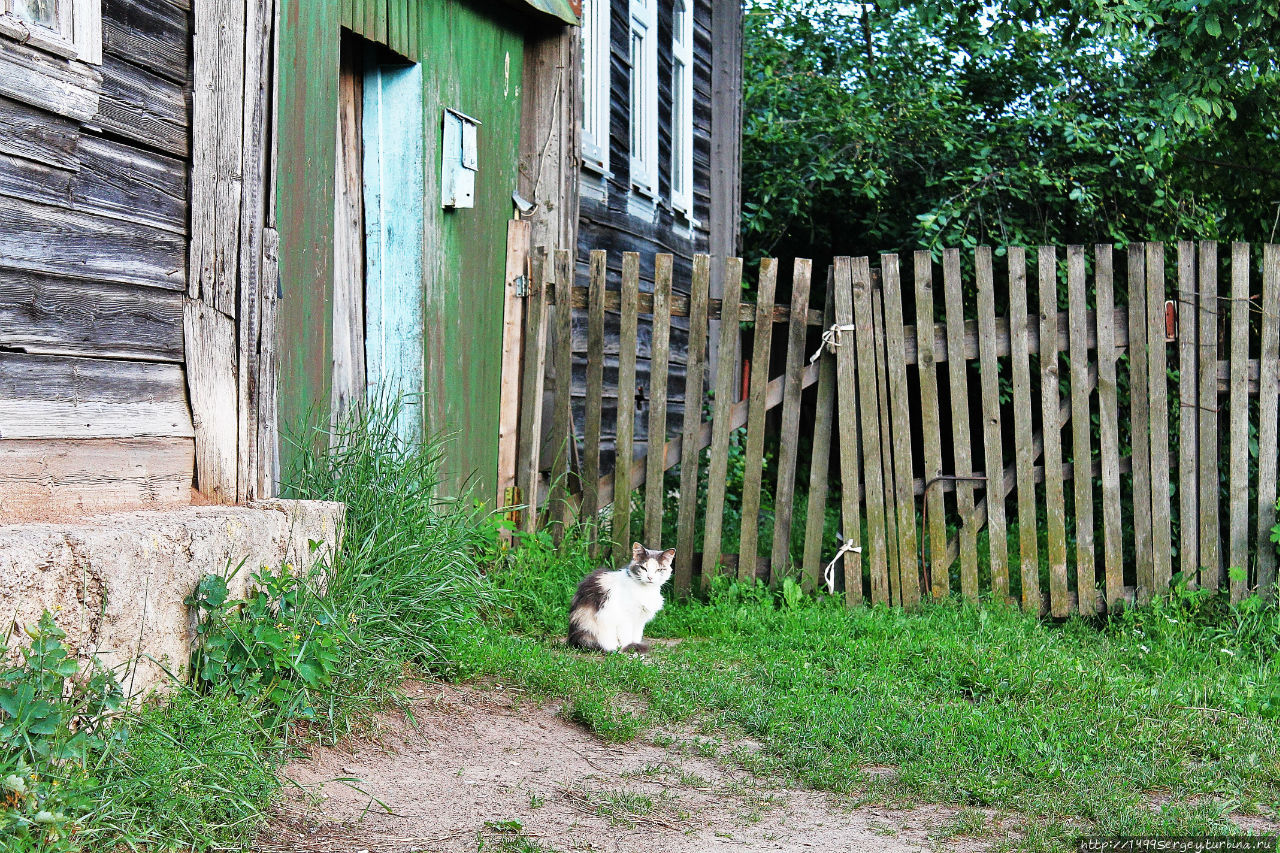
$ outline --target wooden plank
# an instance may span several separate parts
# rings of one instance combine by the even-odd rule
[[[1192,581],[1197,577],[1199,553],[1198,536],[1198,461],[1197,408],[1195,243],[1181,240],[1177,245],[1178,291],[1177,299],[1179,368],[1178,398],[1179,402],[1179,433],[1178,438],[1179,460],[1179,569],[1185,580]]]
[[[552,457],[550,499],[548,505],[548,513],[554,540],[558,544],[563,538],[568,525],[572,522],[572,509],[569,497],[573,489],[571,460],[575,449],[571,405],[571,385],[572,353],[570,342],[572,311],[569,293],[574,274],[573,253],[568,249],[556,249],[554,258],[555,290],[558,298],[554,315],[552,351],[554,355],[555,384],[552,399],[551,447]]]
[[[911,438],[912,434],[911,413],[905,357],[905,329],[903,319],[901,275],[898,256],[894,254],[881,255],[882,290],[886,347],[885,351],[892,430],[893,486],[896,498],[902,606],[909,607],[918,604],[920,599],[920,555],[916,529],[917,520],[912,481],[913,468]],[[815,430],[815,456],[818,451],[817,429],[829,429],[830,413],[823,414],[823,388],[820,377]],[[825,483],[822,502],[825,506]]]
[[[80,440],[0,440],[0,519],[11,522],[28,516],[47,521],[52,515],[83,514],[130,509],[158,509],[190,504],[193,469],[193,444],[189,438],[147,438]]]
[[[1041,606],[1037,533],[1037,510],[1033,469],[1034,465],[1028,331],[1029,324],[1025,249],[1011,246],[1008,251],[1009,267],[1010,355],[1013,409],[1021,594],[1023,610],[1039,614]]]
[[[105,138],[88,136],[81,140],[78,150],[82,166],[71,181],[68,202],[72,209],[148,225],[182,235],[187,235],[187,169],[182,161]]]
[[[930,588],[935,599],[949,595],[949,578],[943,493],[929,486],[942,475],[941,425],[938,398],[937,371],[932,343],[934,332],[933,312],[934,308],[932,258],[928,251],[915,251],[914,264],[921,406],[921,427],[923,438],[924,480],[924,513],[929,542]]]
[[[1169,489],[1171,479],[1169,455],[1168,404],[1168,386],[1165,332],[1165,264],[1163,243],[1153,243],[1146,245],[1149,404],[1150,412],[1152,522],[1153,594],[1162,594],[1167,591],[1171,578],[1171,503]]]
[[[864,493],[867,521],[868,560],[870,568],[871,598],[873,604],[889,603],[888,564],[885,496],[876,374],[870,268],[868,258],[854,258],[852,264],[853,302],[856,330],[858,394],[862,440],[862,458],[865,488]]]
[[[200,123],[189,110],[183,86],[112,56],[104,56],[102,91],[94,124],[128,139],[161,152],[184,159],[190,154],[188,129],[200,129]],[[218,56],[218,61],[236,69],[234,83],[228,75],[217,78],[234,87],[234,103],[227,106],[237,114],[234,120],[237,129],[236,146],[239,151],[240,112],[243,106],[243,60]],[[235,32],[225,34],[238,58],[243,56],[244,23],[242,6]],[[198,104],[201,87],[196,86],[192,104]],[[202,66],[197,65],[196,80],[210,79],[200,76]],[[229,9],[242,4],[212,4]],[[197,29],[197,58],[199,54],[199,29]],[[219,133],[229,133],[229,129],[220,129]]]
[[[258,391],[256,403],[258,409],[256,438],[257,478],[255,493],[259,499],[275,497],[280,479],[280,456],[278,418],[278,370],[279,234],[274,227],[264,227],[262,233],[262,281],[265,285],[260,288],[260,318],[258,334]]]
[[[0,268],[44,273],[105,282],[114,282],[180,290],[186,286],[186,240],[180,235],[147,226],[0,196]]]
[[[332,362],[330,400],[330,419],[334,441],[341,433],[339,426],[366,396],[367,375],[365,361],[365,281],[366,277],[362,121],[362,65],[344,50],[339,77],[339,106],[336,124],[334,257],[332,299]],[[252,300],[241,303],[241,318],[256,309],[256,291]]]
[[[728,464],[728,452],[731,429],[730,419],[735,401],[737,385],[736,369],[740,345],[740,327],[737,321],[719,323],[712,427],[708,467],[708,495],[704,527],[702,584],[705,589],[721,568],[719,558],[722,546],[723,515]],[[740,258],[728,258],[724,261],[722,291],[726,316],[737,317],[741,296],[742,262]]]
[[[1134,551],[1136,585],[1140,602],[1149,600],[1154,585],[1152,543],[1150,443],[1145,433],[1146,425],[1150,424],[1147,343],[1148,325],[1146,321],[1147,301],[1145,282],[1145,251],[1142,244],[1131,244],[1127,251],[1129,344],[1130,435],[1132,466]]]
[[[1250,309],[1249,278],[1250,253],[1248,243],[1234,242],[1232,246],[1231,267],[1230,351],[1231,381],[1228,406],[1230,430],[1229,493],[1235,497],[1229,502],[1228,567],[1244,574],[1230,579],[1230,593],[1233,603],[1242,600],[1248,590],[1249,556],[1249,511],[1247,497],[1249,493],[1249,404],[1246,378],[1249,343],[1249,313]]]
[[[72,209],[72,184],[77,174],[33,161],[0,153],[0,195],[36,203]]]
[[[521,366],[521,355],[523,347],[524,309],[525,297],[519,291],[527,285],[526,273],[530,246],[530,225],[525,221],[514,219],[508,223],[504,285],[502,360],[502,382],[499,401],[498,486],[495,506],[502,507],[520,502],[514,491],[517,486],[517,472]]]
[[[893,445],[889,411],[890,407],[885,352],[887,348],[884,325],[882,292],[875,288],[874,283],[871,292],[875,375],[877,391],[877,413],[881,435],[880,449],[885,515],[886,556],[888,564],[887,578],[890,603],[894,606],[902,606],[902,582],[901,551],[897,527],[897,493],[894,481]]]
[[[190,30],[188,16],[185,11],[163,0],[129,0],[125,2],[108,2],[102,10],[102,47],[105,52],[134,63],[181,84],[187,83],[190,61]]]
[[[1263,285],[1261,309],[1258,456],[1259,460],[1257,531],[1256,547],[1258,558],[1257,589],[1262,596],[1274,596],[1276,591],[1277,555],[1270,538],[1272,527],[1276,524],[1277,476],[1277,421],[1280,408],[1280,282],[1280,245],[1266,244],[1263,250]]]
[[[647,546],[656,548],[661,546],[664,502],[664,451],[667,431],[668,381],[671,319],[670,310],[673,270],[673,256],[665,253],[655,256],[654,305],[651,336],[650,403],[646,464],[644,540]]]
[[[1123,532],[1121,514],[1119,435],[1119,413],[1117,397],[1115,330],[1115,315],[1110,309],[1114,301],[1113,248],[1107,244],[1097,244],[1095,248],[1095,287],[1097,311],[1097,349],[1099,408],[1100,468],[1102,490],[1103,526],[1103,561],[1105,573],[1105,602],[1108,613],[1123,599]]]
[[[98,114],[101,76],[89,66],[77,61],[67,61],[6,38],[0,51],[0,95],[42,110],[80,122],[88,122]]]
[[[180,362],[183,356],[181,293],[153,288],[80,281],[32,273],[0,269],[0,349],[19,350],[35,354],[60,354]]]
[[[1199,503],[1200,587],[1215,590],[1220,587],[1220,561],[1219,500],[1218,395],[1216,369],[1218,356],[1218,319],[1219,315],[1217,242],[1203,240],[1199,245],[1199,290],[1198,325],[1199,387]]]
[[[599,488],[604,338],[604,295],[607,271],[607,256],[604,250],[594,250],[590,253],[589,266],[590,298],[588,309],[588,331],[586,395],[584,419],[584,453],[583,466],[584,478],[581,517],[590,525],[588,533],[590,550],[594,557],[597,553],[599,528],[598,523],[598,512],[601,505]]]
[[[81,138],[80,123],[7,98],[0,97],[0,152],[20,157],[63,170],[73,171],[79,168],[78,146]]]
[[[748,393],[749,409],[745,450],[745,468],[743,486],[738,576],[740,580],[748,580],[754,577],[757,552],[766,404],[765,395],[772,338],[772,307],[776,291],[777,259],[766,258],[761,261],[758,284],[751,374]]]
[[[235,365],[236,338],[234,321],[201,301],[184,297],[185,371],[195,434],[196,486],[206,498],[216,503],[235,503],[237,499],[238,475],[238,405]]]
[[[546,253],[544,247],[536,247],[530,257],[530,293],[526,312],[525,345],[521,383],[521,411],[518,466],[521,478],[522,501],[526,507],[523,519],[523,530],[530,534],[537,530],[540,501],[543,400],[546,370],[548,313],[546,295]]]
[[[691,586],[695,546],[695,531],[700,453],[697,442],[701,424],[701,401],[704,396],[704,380],[708,324],[705,309],[710,283],[710,256],[698,253],[694,258],[691,291],[692,310],[690,320],[685,390],[686,401],[699,401],[687,409],[683,420],[683,446],[680,465],[680,494],[688,498],[680,501],[677,517],[676,561],[674,568],[674,590],[677,595],[688,596]]]
[[[176,364],[79,358],[0,352],[0,436],[6,439],[54,439],[164,437],[192,437],[193,431],[181,366]]]
[[[1089,354],[1087,348],[1087,310],[1085,254],[1083,245],[1071,245],[1067,250],[1069,316],[1071,320],[1069,341],[1071,418],[1075,529],[1076,533],[1076,586],[1078,606],[1083,613],[1096,612],[1097,579],[1095,549],[1091,430],[1091,413],[1089,383]]]
[[[978,312],[981,392],[983,420],[984,469],[986,473],[987,523],[989,538],[989,559],[993,599],[1004,603],[1009,597],[1009,584],[1005,501],[1008,494],[1003,482],[1003,442],[1000,404],[999,365],[995,350],[996,324],[991,247],[981,246],[975,250],[975,271]],[[909,448],[909,431],[904,441]]]
[[[785,384],[781,415],[781,435],[788,438],[780,442],[778,461],[778,474],[775,490],[771,582],[778,585],[785,576],[795,575],[790,555],[794,506],[795,480],[798,459],[800,424],[801,384],[805,358],[806,326],[812,269],[811,260],[796,258],[793,269],[791,309],[784,376]]]
[[[809,592],[816,590],[822,581],[822,557],[825,540],[825,521],[829,484],[828,479],[831,450],[832,423],[835,413],[835,357],[824,344],[817,354],[819,371],[813,426],[813,438],[802,564],[802,587]],[[834,266],[828,268],[825,292],[824,325],[828,328],[834,324]],[[914,520],[910,534],[914,541]],[[901,309],[899,304],[899,323],[901,318]],[[721,502],[723,498],[723,484],[721,490]]]
[[[842,547],[860,548],[862,543],[859,494],[861,486],[858,427],[859,407],[855,341],[846,334],[836,352],[838,423],[841,482]],[[835,257],[834,290],[835,324],[845,327],[852,326],[854,315],[852,258]],[[846,604],[852,606],[863,602],[862,568],[863,560],[858,550],[844,553],[842,562]]]
[[[1056,618],[1068,615],[1066,554],[1065,509],[1061,463],[1062,457],[1061,436],[1059,352],[1056,317],[1058,313],[1057,298],[1057,267],[1056,250],[1052,247],[1040,247],[1038,254],[1038,301],[1041,331],[1040,352],[1041,403],[1043,456],[1045,471],[1045,500],[1050,593],[1050,611]]]
[[[967,363],[961,359],[949,358],[948,365],[950,385],[952,441],[957,508],[961,518],[966,519],[973,515],[975,485],[971,457],[972,440],[970,432]],[[959,352],[963,346],[964,312],[962,292],[959,250],[946,249],[943,256],[944,296],[949,352]],[[976,600],[978,595],[977,574],[977,531],[972,525],[962,524],[958,533],[961,589],[963,596],[970,600]]]
[[[633,452],[635,405],[636,342],[638,321],[639,253],[627,252],[623,254],[621,316],[619,336],[619,354],[617,428],[612,521],[611,532],[615,565],[623,565],[630,560],[631,504],[632,483],[630,475]]]

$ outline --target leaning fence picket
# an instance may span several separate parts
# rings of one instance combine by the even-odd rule
[[[776,584],[792,574],[790,554],[796,469],[798,464],[800,414],[808,309],[812,264],[809,260],[797,258],[794,262],[791,305],[785,366],[785,381],[781,417],[781,435],[789,438],[780,442],[774,506],[775,517],[771,561],[771,582]]]
[[[883,311],[882,292],[873,287],[870,292],[872,307],[873,332],[879,425],[881,439],[880,450],[885,511],[886,556],[888,566],[887,581],[890,602],[896,606],[902,605],[902,588],[901,543],[897,527],[897,492],[894,484],[893,445],[890,423],[890,406],[885,358],[886,346]]]
[[[1179,569],[1188,580],[1197,575],[1199,554],[1198,537],[1198,503],[1197,418],[1195,402],[1197,398],[1195,286],[1195,245],[1189,241],[1180,241],[1177,246],[1178,285],[1177,294],[1177,328],[1179,359],[1178,397],[1179,401],[1179,539]]]
[[[1105,578],[1105,598],[1108,612],[1124,599],[1123,571],[1123,527],[1121,515],[1120,460],[1119,447],[1119,413],[1117,397],[1117,360],[1114,294],[1113,254],[1111,245],[1095,245],[1095,273],[1099,410],[1100,465],[1102,488],[1103,528],[1103,558]]]
[[[1151,482],[1153,583],[1152,594],[1160,594],[1168,589],[1171,578],[1171,503],[1169,491],[1170,475],[1168,418],[1168,384],[1166,350],[1165,305],[1165,253],[1163,243],[1147,243],[1146,250],[1148,375],[1151,454],[1150,471]]]
[[[526,322],[522,391],[519,446],[523,465],[519,465],[524,503],[523,529],[530,534],[538,529],[539,494],[541,479],[540,456],[542,429],[543,397],[545,385],[546,347],[548,319],[545,294],[546,280],[546,251],[540,247],[531,252],[530,264],[532,280]]]
[[[1010,345],[1015,447],[1015,459],[1020,572],[1022,606],[1026,611],[1038,613],[1040,608],[1039,565],[1037,534],[1037,518],[1032,427],[1032,404],[1030,386],[1029,323],[1025,250],[1019,247],[1009,247]]]
[[[1248,549],[1248,518],[1249,468],[1248,440],[1249,436],[1248,363],[1249,325],[1249,244],[1236,242],[1232,244],[1231,271],[1229,397],[1229,493],[1234,498],[1229,501],[1228,566],[1247,574],[1249,568]],[[1229,582],[1232,602],[1239,602],[1243,597],[1247,586],[1246,578],[1237,573]]]
[[[819,359],[819,370],[814,417],[814,426],[802,569],[802,585],[808,591],[816,590],[821,580],[826,506],[829,488],[828,480],[835,397],[835,358],[822,343],[815,357]],[[828,267],[825,306],[823,316],[823,329],[828,329],[834,324],[834,267]],[[841,338],[833,337],[833,342]]]
[[[680,494],[692,496],[697,494],[700,456],[699,435],[701,431],[701,402],[703,395],[708,323],[708,303],[710,274],[710,256],[700,253],[694,259],[690,298],[688,349],[684,392],[686,403],[683,422],[680,482]],[[697,500],[681,500],[678,509],[674,589],[677,595],[686,596],[691,589]]]
[[[935,599],[949,595],[949,583],[944,501],[939,479],[942,475],[941,419],[938,398],[937,370],[934,347],[935,337],[932,256],[926,250],[914,253],[914,266],[917,324],[917,358],[920,388],[924,470],[923,503],[929,542],[929,585]]]
[[[757,561],[758,527],[762,483],[765,422],[765,396],[768,379],[769,354],[771,350],[773,314],[777,273],[777,260],[763,259],[760,268],[755,315],[754,340],[749,392],[749,401],[738,571],[739,579],[746,580],[754,579]]]
[[[631,472],[634,442],[636,366],[638,327],[639,253],[627,252],[623,254],[621,292],[621,312],[619,332],[619,360],[616,411],[613,508],[611,530],[614,563],[619,566],[629,561],[631,532]]]
[[[720,561],[732,410],[735,400],[735,370],[740,343],[740,326],[738,320],[741,295],[742,261],[738,258],[730,258],[724,263],[720,331],[717,352],[716,382],[708,472],[708,493],[703,546],[702,583],[705,588],[720,568]]]
[[[944,297],[948,371],[950,383],[951,418],[956,504],[962,522],[958,533],[961,589],[963,597],[977,600],[977,529],[970,520],[973,515],[975,490],[971,458],[967,364],[965,359],[964,336],[965,327],[959,250],[947,249],[943,256]]]
[[[1090,408],[1088,336],[1085,257],[1083,245],[1068,246],[1068,256],[1070,390],[1074,499],[1074,516],[1076,532],[1076,586],[1079,610],[1084,614],[1096,611],[1095,597],[1097,580],[1095,561],[1091,427]]]
[[[836,353],[838,420],[841,426],[838,430],[841,478],[843,549],[847,549],[842,560],[846,604],[855,605],[863,602],[862,559],[860,550],[862,543],[859,493],[862,487],[861,466],[859,455],[859,407],[855,336],[851,333],[845,335]],[[835,324],[847,328],[852,327],[854,315],[852,258],[838,256],[835,260]]]
[[[1064,493],[1062,467],[1058,326],[1057,289],[1057,261],[1055,248],[1043,246],[1038,249],[1038,301],[1040,320],[1040,388],[1042,423],[1042,442],[1050,597],[1050,612],[1057,617],[1067,616],[1070,611],[1067,576]]]
[[[1137,595],[1143,602],[1150,594],[1154,584],[1151,548],[1151,504],[1150,443],[1144,426],[1149,423],[1147,368],[1147,340],[1145,268],[1144,247],[1140,244],[1131,244],[1127,250],[1128,292],[1128,338],[1133,517],[1135,564]]]
[[[900,548],[899,557],[902,587],[901,598],[904,606],[913,606],[920,600],[919,552],[916,535],[916,514],[913,478],[911,412],[908,394],[905,339],[899,259],[896,254],[881,255],[882,291],[890,407],[892,416],[890,434],[893,447],[893,478],[897,509],[897,532]]]
[[[1257,530],[1256,545],[1258,557],[1257,588],[1262,595],[1274,595],[1276,588],[1277,555],[1271,539],[1272,529],[1276,522],[1277,462],[1277,418],[1280,407],[1280,296],[1280,245],[1266,244],[1263,251],[1263,273],[1261,309],[1261,337],[1259,351],[1259,411],[1258,454],[1259,464]]]
[[[604,294],[607,270],[607,254],[601,250],[594,250],[590,253],[589,268],[589,292],[587,338],[587,352],[598,356],[588,358],[586,366],[586,392],[584,407],[583,496],[581,516],[587,525],[588,546],[593,557],[597,556],[599,531],[598,517],[599,509],[600,451],[602,420],[604,329]]]
[[[859,409],[862,429],[862,452],[870,576],[870,591],[872,603],[888,603],[889,599],[885,496],[881,447],[873,313],[869,261],[865,258],[854,258],[852,267],[853,299],[855,318]]]
[[[1219,526],[1219,475],[1217,369],[1218,359],[1218,321],[1219,311],[1217,242],[1202,241],[1199,246],[1199,320],[1198,339],[1199,373],[1199,444],[1200,466],[1199,490],[1200,546],[1200,587],[1210,589],[1219,589],[1221,552]]]
[[[644,539],[647,546],[654,547],[661,541],[664,498],[663,492],[667,416],[673,262],[672,254],[662,253],[655,257],[650,373],[650,405],[646,451],[646,463]]]
[[[1005,602],[1009,593],[1008,559],[1006,534],[1004,470],[1001,423],[997,337],[991,247],[982,246],[976,249],[975,266],[978,309],[978,336],[983,424],[984,463],[990,572],[993,596],[997,601]]]

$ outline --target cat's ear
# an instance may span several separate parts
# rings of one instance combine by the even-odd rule
[[[669,567],[672,565],[676,551],[675,549],[668,549],[662,553],[660,560],[664,566]]]
[[[643,562],[647,556],[647,550],[640,542],[633,542],[633,561],[637,563]]]

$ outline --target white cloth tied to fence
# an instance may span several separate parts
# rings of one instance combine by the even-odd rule
[[[824,571],[824,580],[830,594],[834,594],[835,590],[835,577],[834,570],[836,563],[840,561],[843,556],[848,553],[862,553],[862,548],[853,544],[853,540],[846,540],[833,558],[827,565]]]
[[[821,344],[809,359],[809,364],[816,362],[824,350],[834,353],[836,348],[842,345],[841,339],[842,333],[847,331],[851,332],[855,330],[855,324],[834,324],[823,332]]]

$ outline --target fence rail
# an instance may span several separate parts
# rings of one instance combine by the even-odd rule
[[[780,263],[764,258],[753,279],[756,301],[743,301],[741,259],[723,263],[722,299],[711,299],[711,260],[697,255],[688,282],[674,282],[671,255],[652,259],[652,290],[642,289],[640,256],[626,252],[612,290],[606,253],[592,252],[580,287],[571,253],[533,250],[526,266],[528,295],[517,340],[506,342],[522,363],[505,381],[518,383],[519,435],[513,496],[534,507],[519,520],[526,531],[582,519],[621,563],[633,536],[677,549],[675,589],[681,595],[720,572],[843,589],[847,601],[912,605],[924,596],[1005,597],[1052,616],[1099,611],[1166,590],[1176,570],[1201,587],[1229,586],[1233,598],[1276,587],[1276,554],[1270,539],[1277,491],[1277,411],[1280,406],[1280,249],[1236,243],[1221,260],[1216,242],[1178,242],[1171,270],[1162,244],[1007,250],[916,252],[907,267],[896,255],[839,259],[816,280],[808,260],[796,259],[782,285],[787,304],[777,304]],[[667,428],[672,318],[689,318],[683,420],[677,435]],[[575,311],[586,325],[586,396],[575,419],[570,339]],[[649,334],[648,412],[635,408],[639,329]],[[603,411],[616,399],[615,465],[602,466]],[[607,325],[619,342],[616,383],[610,395],[604,367]],[[678,497],[668,499],[663,480],[678,467]],[[637,418],[646,419],[649,441],[637,452]],[[753,366],[744,394],[739,385],[739,358]],[[781,375],[768,376],[771,359],[783,364]],[[701,418],[699,400],[709,400],[710,419]],[[742,521],[728,531],[726,509]],[[712,334],[716,364],[706,363]]]

